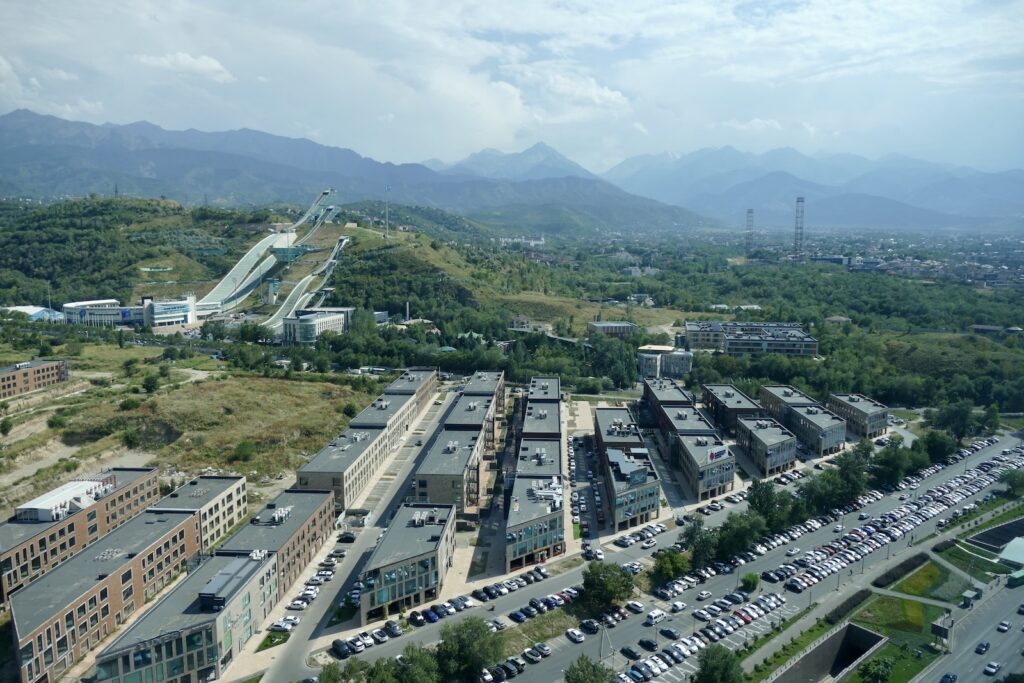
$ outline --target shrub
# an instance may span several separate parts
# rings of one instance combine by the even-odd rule
[[[62,415],[58,414],[52,414],[47,420],[47,424],[48,428],[53,429],[60,429],[66,426],[67,422],[66,418]]]
[[[937,543],[933,546],[932,550],[937,553],[946,551],[956,546],[956,541],[953,539],[947,539]]]
[[[119,404],[119,409],[122,411],[127,411],[136,409],[140,407],[141,403],[138,399],[134,398],[127,398],[122,400]]]
[[[872,585],[879,588],[883,588],[888,586],[900,579],[927,562],[929,558],[925,553],[919,553],[904,560],[891,568],[872,581]]]
[[[872,595],[871,591],[866,589],[859,590],[830,612],[826,614],[825,619],[831,625],[838,623]]]

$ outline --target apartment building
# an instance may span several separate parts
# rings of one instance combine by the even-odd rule
[[[43,360],[35,359],[0,368],[0,399],[6,399],[39,390],[58,383],[69,381],[69,368],[66,360]]]
[[[203,476],[193,479],[154,504],[151,510],[156,512],[168,510],[193,512],[200,521],[199,535],[201,552],[208,553],[212,550],[213,546],[226,536],[228,532],[247,517],[248,511],[246,480],[244,476]]]
[[[587,326],[588,334],[600,334],[624,340],[627,336],[638,333],[640,328],[634,323],[626,321],[590,321]]]
[[[706,412],[725,434],[732,435],[736,433],[737,420],[742,417],[755,417],[763,413],[760,405],[733,385],[708,384],[702,386],[702,397]]]
[[[551,377],[544,376],[540,377],[532,377],[527,392],[527,400],[534,402],[560,402],[562,399],[560,380],[557,376]]]
[[[816,339],[807,334],[798,323],[767,322],[690,321],[685,322],[686,343],[690,350],[705,350],[734,355],[770,353],[805,356],[817,356],[818,344]]]
[[[797,457],[797,440],[795,435],[772,418],[764,417],[744,417],[738,419],[736,431],[738,445],[743,448],[766,478],[792,468],[795,464]]]
[[[706,500],[726,493],[732,490],[735,471],[735,456],[724,442],[714,435],[677,434],[672,437],[673,451],[677,455],[684,481],[699,500]]]
[[[492,396],[495,400],[495,413],[499,420],[504,417],[506,409],[506,387],[504,371],[479,371],[473,374],[463,389],[462,394],[466,396]]]
[[[888,428],[889,411],[887,407],[880,403],[861,394],[832,393],[828,399],[827,408],[846,421],[848,431],[862,438],[873,439],[885,433]]]
[[[446,573],[452,565],[455,547],[455,508],[450,505],[418,504],[405,504],[399,507],[367,562],[361,578],[369,588],[362,594],[360,608],[361,623],[385,618],[389,615],[403,612],[435,599],[443,586]]]
[[[194,513],[182,511],[146,512],[136,516],[76,555],[11,595],[9,600],[21,682],[54,681],[88,651],[93,650],[149,599],[156,595],[199,551],[199,523]]]
[[[760,402],[766,413],[780,423],[785,424],[787,409],[796,408],[819,406],[819,402],[791,386],[785,385],[763,385],[760,390]]]
[[[444,428],[451,431],[467,431],[466,438],[469,438],[470,434],[477,435],[483,440],[481,453],[485,456],[493,455],[495,443],[495,423],[496,401],[494,396],[480,395],[463,395],[452,405],[444,420]]]
[[[521,437],[526,438],[561,438],[562,429],[561,412],[561,404],[557,402],[531,400],[526,400],[523,417]]]
[[[643,381],[643,392],[642,397],[643,401],[653,408],[662,407],[669,408],[694,406],[695,402],[693,394],[686,390],[684,386],[673,379],[665,378],[648,378]]]
[[[507,573],[535,563],[541,563],[565,552],[566,511],[564,505],[564,485],[561,440],[548,440],[525,439],[520,442],[514,478],[505,496],[506,524],[505,564]]]
[[[410,409],[418,416],[430,403],[437,390],[438,373],[436,368],[428,368],[414,367],[403,370],[398,378],[393,381],[384,391],[385,396],[399,396],[403,395],[412,397],[412,405]]]
[[[314,346],[323,333],[345,334],[349,328],[352,314],[355,309],[350,307],[339,307],[337,308],[317,308],[296,310],[291,316],[285,317],[282,321],[282,340],[285,345],[291,345]]]
[[[335,437],[311,459],[297,469],[295,488],[334,491],[336,511],[340,511],[353,506],[358,498],[377,477],[392,449],[387,430],[376,428],[350,428]]]
[[[330,490],[303,490],[291,488],[283,492],[270,502],[242,528],[226,540],[217,550],[218,555],[246,556],[254,550],[266,550],[277,555],[277,584],[283,588],[291,585],[312,560],[315,554],[330,538],[335,520],[333,494]]]
[[[596,451],[600,454],[609,449],[616,449],[628,453],[645,448],[645,444],[633,417],[626,408],[598,408],[594,410],[595,440]]]
[[[17,507],[14,515],[0,526],[0,598],[4,604],[12,592],[32,582],[152,505],[159,497],[158,469],[154,468],[115,468],[87,475],[60,486]]]
[[[457,515],[470,516],[477,514],[483,465],[484,441],[477,432],[449,428],[445,426],[437,431],[427,448],[424,456],[414,475],[416,503],[453,506]]]

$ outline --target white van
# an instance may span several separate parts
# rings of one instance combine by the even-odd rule
[[[659,609],[655,609],[648,613],[646,618],[645,625],[655,625],[665,620],[667,616],[665,612]]]

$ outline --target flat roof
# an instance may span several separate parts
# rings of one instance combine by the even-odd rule
[[[629,411],[625,408],[596,408],[594,412],[595,429],[600,432],[603,443],[607,446],[634,448],[642,448],[644,443],[642,438],[635,428],[635,422]]]
[[[193,630],[196,626],[214,621],[222,612],[201,608],[200,592],[215,591],[229,603],[256,573],[263,571],[272,558],[269,554],[264,554],[256,560],[249,556],[215,555],[198,566],[178,585],[164,596],[127,629],[119,633],[115,639],[101,651],[100,657],[127,648],[134,648],[140,643],[179,631]]]
[[[0,553],[16,546],[35,535],[45,532],[48,528],[63,520],[35,522],[18,521],[13,516],[7,521],[0,525]],[[107,471],[96,473],[86,476],[101,478],[111,475],[115,477],[115,485],[113,490],[101,498],[105,498],[133,485],[139,478],[154,472],[157,468],[113,468]],[[30,503],[24,503],[21,507],[27,507]],[[49,493],[57,491],[59,487]],[[38,499],[29,502],[35,503]]]
[[[516,468],[517,473],[528,476],[551,476],[563,474],[562,464],[561,441],[554,439],[523,439],[520,443]]]
[[[787,385],[764,385],[760,389],[775,396],[783,402],[792,406],[798,406],[817,405],[818,401],[803,393],[794,387]]]
[[[390,566],[408,559],[412,559],[437,549],[445,527],[449,524],[454,524],[455,508],[451,505],[417,504],[406,503],[398,507],[392,520],[366,563],[364,573],[380,568]],[[427,516],[435,513],[440,523],[427,523]],[[424,520],[423,526],[416,525],[415,520],[418,517]]]
[[[616,492],[622,492],[635,487],[658,481],[658,476],[645,449],[628,454],[619,449],[609,448],[607,452],[608,466]]]
[[[279,551],[301,526],[305,524],[326,499],[333,499],[333,491],[287,489],[266,505],[249,523],[227,539],[220,547],[219,551],[243,552],[247,553],[256,550]],[[273,522],[273,513],[291,507],[290,511],[285,519],[277,524]]]
[[[644,383],[650,393],[659,404],[687,404],[692,405],[695,397],[676,381],[671,379],[645,379]]]
[[[832,427],[839,423],[846,424],[844,420],[834,413],[822,407],[816,405],[814,406],[805,406],[793,407],[796,411],[821,429]]]
[[[686,455],[699,467],[703,467],[715,462],[724,462],[735,459],[731,451],[721,440],[705,436],[691,435],[677,435]],[[720,454],[712,461],[712,454]],[[720,455],[722,447],[726,451]]]
[[[747,396],[733,385],[729,384],[706,384],[702,387],[721,402],[725,404],[730,408],[739,409],[760,409],[761,407],[757,402]]]
[[[171,509],[196,511],[200,509],[245,479],[243,476],[201,476],[194,479],[163,498],[153,505],[152,509],[166,510]]]
[[[758,331],[804,330],[801,323],[779,322],[741,321],[709,320],[699,321],[685,321],[685,330],[690,331],[709,331],[731,333],[741,333],[746,330],[751,333]]]
[[[561,386],[559,377],[545,377],[532,377],[528,391],[528,399],[542,401],[561,401]]]
[[[134,556],[146,550],[184,521],[192,518],[193,513],[182,511],[146,512],[141,513],[26,586],[14,592],[10,597],[16,632],[22,638],[54,617],[62,615],[65,610],[98,583],[100,574],[112,575],[127,565]]]
[[[562,514],[564,502],[564,490],[560,478],[527,476],[517,474],[513,485],[506,523],[506,528],[512,528],[554,514]]]
[[[100,306],[113,307],[118,307],[120,304],[119,300],[115,299],[102,299],[98,300],[92,300],[73,302],[64,303],[61,308],[74,307]]]
[[[298,468],[297,472],[340,473],[347,471],[376,440],[383,433],[384,429],[374,428],[349,428],[334,438],[308,461]]]
[[[796,438],[794,434],[785,428],[772,418],[763,417],[761,418],[754,418],[740,417],[737,423],[743,423],[755,438],[767,447],[771,447],[777,444]]]
[[[496,393],[498,386],[501,382],[504,376],[504,371],[491,372],[477,371],[467,383],[462,392],[467,395],[492,395]]]
[[[464,396],[456,400],[444,421],[445,428],[452,429],[482,429],[488,413],[494,401],[494,397],[482,396]]]
[[[698,409],[692,406],[680,407],[673,407],[665,406],[663,411],[670,422],[675,433],[684,434],[717,434],[717,430],[710,420]]]
[[[386,428],[389,422],[399,411],[402,407],[412,399],[412,392],[408,393],[385,393],[377,398],[354,418],[350,421],[350,427],[357,427]]]
[[[66,361],[62,360],[54,360],[32,359],[33,360],[24,361],[3,367],[0,367],[0,374],[2,374],[23,369],[28,369],[63,363]]]
[[[844,404],[853,410],[863,415],[868,416],[887,411],[887,407],[879,402],[860,394],[851,394],[833,393],[830,397]]]
[[[661,345],[650,344],[646,345],[641,345],[638,349],[639,352],[655,353],[670,353],[675,350],[675,347],[671,345]]]
[[[461,476],[465,471],[473,451],[473,447],[479,437],[479,432],[475,433],[465,430],[452,430],[443,427],[436,434],[427,452],[416,471],[416,475],[444,475]]]
[[[387,386],[384,392],[387,395],[413,394],[417,391],[426,383],[436,376],[436,370],[432,369],[416,368],[403,370],[400,376]]]
[[[543,434],[560,433],[561,429],[560,410],[560,404],[543,401],[539,402],[531,399],[527,403],[522,429],[524,434]]]

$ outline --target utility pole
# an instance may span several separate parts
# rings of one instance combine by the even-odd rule
[[[391,185],[385,185],[385,201],[386,215],[385,219],[386,229],[386,239],[389,239],[389,201],[388,194],[391,189]]]

